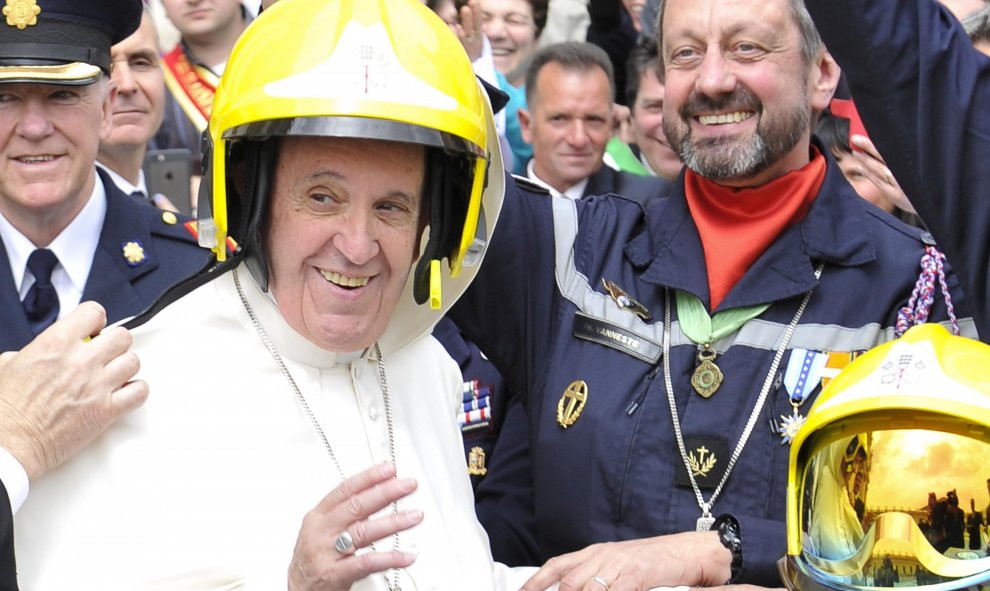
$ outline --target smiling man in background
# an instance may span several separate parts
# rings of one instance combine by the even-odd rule
[[[38,0],[36,15],[12,12],[0,26],[0,168],[0,273],[0,284],[0,351],[19,349],[59,317],[74,309],[80,301],[95,300],[105,307],[109,324],[143,311],[169,287],[203,267],[212,258],[170,212],[160,212],[125,196],[95,164],[99,143],[110,135],[116,86],[110,78],[111,45],[126,38],[138,27],[142,12],[141,0]]]
[[[524,139],[533,146],[533,157],[526,169],[530,179],[548,188],[552,194],[577,199],[587,196],[613,193],[642,203],[667,193],[669,182],[655,177],[643,177],[615,170],[604,165],[603,157],[607,143],[612,134],[614,89],[612,65],[605,51],[593,44],[582,42],[565,42],[540,48],[534,55],[526,79],[527,109],[520,109],[519,114]]]

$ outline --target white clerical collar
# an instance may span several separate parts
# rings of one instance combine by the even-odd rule
[[[60,287],[60,269],[66,275],[63,279],[71,283],[71,289],[81,296],[89,274],[102,229],[107,207],[105,187],[94,171],[95,178],[94,187],[90,197],[85,206],[61,233],[46,247],[54,253],[59,260],[59,265],[53,274],[52,280],[61,298],[62,294]],[[0,213],[0,237],[3,241],[14,277],[15,287],[23,298],[26,294],[27,289],[22,289],[26,272],[27,259],[37,247],[8,221],[4,216]]]
[[[241,264],[236,270],[243,292],[255,315],[279,353],[286,358],[305,365],[325,369],[348,364],[370,353],[366,351],[337,353],[321,348],[297,332],[286,322],[270,290],[266,292],[261,291],[247,265]],[[238,312],[237,316],[251,334],[256,333],[256,328],[245,311],[235,286],[232,272],[224,275],[224,281],[213,281]]]
[[[131,195],[136,191],[142,193],[145,199],[150,198],[146,183],[145,175],[143,169],[139,171],[139,177],[137,185],[132,184],[118,173],[101,162],[97,161],[96,165],[110,176],[111,179],[114,183],[124,194]]]
[[[534,165],[535,160],[531,159],[527,165],[527,175],[530,180],[546,188],[553,196],[560,197],[564,197],[573,200],[578,200],[582,198],[589,179],[587,178],[570,187],[563,193],[554,188],[548,183],[539,178],[535,172]]]

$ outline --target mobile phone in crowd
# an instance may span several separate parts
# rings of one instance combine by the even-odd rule
[[[187,215],[192,215],[191,190],[192,155],[190,150],[183,148],[150,150],[146,154],[143,167],[149,194],[153,197],[157,194],[161,194],[168,198],[181,212]]]

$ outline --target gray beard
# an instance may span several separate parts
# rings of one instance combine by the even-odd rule
[[[763,172],[793,149],[801,139],[810,124],[810,112],[794,111],[778,123],[758,127],[755,135],[743,141],[733,138],[706,138],[695,141],[688,133],[681,137],[667,133],[668,139],[688,168],[703,177],[717,182],[749,178]]]
[[[688,168],[703,177],[715,181],[726,181],[753,176],[767,169],[770,164],[767,145],[759,133],[748,140],[745,145],[739,145],[735,140],[727,138],[706,138],[696,142],[689,139],[681,145],[680,156]]]

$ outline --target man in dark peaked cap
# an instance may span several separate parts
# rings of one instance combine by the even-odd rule
[[[57,318],[89,299],[104,305],[110,324],[143,311],[168,288],[206,265],[211,255],[197,246],[193,227],[187,227],[184,219],[135,203],[120,191],[94,164],[99,143],[112,129],[111,101],[117,89],[109,76],[111,65],[110,46],[131,34],[141,22],[141,0],[8,0],[0,16],[0,276],[12,279],[0,282],[0,351],[19,349]]]
[[[7,0],[0,18],[0,352],[32,345],[24,352],[0,357],[4,369],[0,383],[0,464],[0,591],[16,589],[11,516],[25,499],[30,478],[38,476],[46,468],[24,451],[27,444],[44,449],[57,464],[104,429],[117,415],[142,403],[148,388],[128,381],[137,370],[136,358],[126,352],[131,337],[121,328],[84,343],[82,337],[96,333],[107,321],[114,322],[143,311],[169,287],[209,263],[209,252],[198,248],[194,236],[176,216],[133,201],[94,168],[99,141],[111,131],[111,102],[116,88],[110,80],[110,46],[134,32],[142,15],[142,0]],[[108,311],[89,304],[38,339],[34,336],[87,300],[96,300]],[[33,422],[44,426],[37,441],[23,428]],[[38,414],[41,407],[65,412]]]

